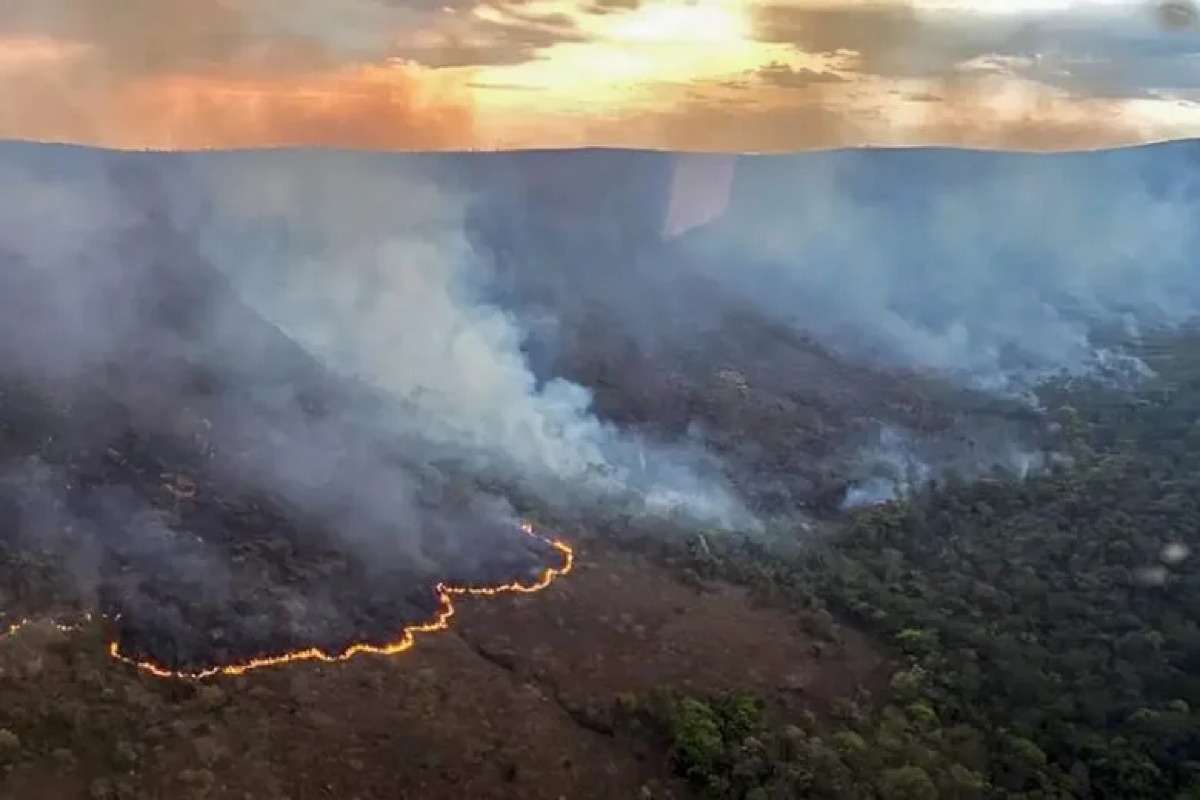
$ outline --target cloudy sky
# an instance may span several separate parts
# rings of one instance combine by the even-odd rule
[[[945,144],[1024,149],[1074,149],[1200,135],[1200,16],[1189,0],[867,0],[119,0],[0,0],[0,138],[70,141],[121,147],[182,148],[306,145],[401,149],[614,145],[696,150],[772,151],[860,144]]]

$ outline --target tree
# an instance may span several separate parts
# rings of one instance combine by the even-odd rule
[[[877,785],[881,796],[890,800],[938,800],[939,796],[938,789],[926,771],[919,767],[910,765],[884,771]]]

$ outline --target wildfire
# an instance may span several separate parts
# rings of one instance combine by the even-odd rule
[[[196,680],[218,676],[239,676],[254,670],[302,661],[341,662],[362,654],[393,655],[407,651],[415,645],[417,635],[447,630],[455,613],[452,597],[457,596],[494,596],[509,593],[536,593],[548,587],[559,577],[568,574],[574,566],[574,551],[566,543],[540,536],[529,523],[520,526],[524,533],[544,541],[560,553],[563,558],[562,567],[546,568],[535,583],[527,585],[516,582],[488,587],[454,586],[439,582],[436,589],[441,607],[433,620],[404,628],[399,638],[394,641],[379,645],[358,642],[335,654],[315,647],[252,659],[242,663],[223,665],[193,672],[173,670],[151,661],[140,661],[123,654],[116,639],[109,643],[109,654],[114,659],[160,678]]]
[[[396,655],[414,647],[417,635],[447,630],[455,611],[452,598],[456,596],[495,596],[510,593],[536,593],[548,587],[559,577],[571,572],[574,565],[574,551],[565,542],[544,537],[536,533],[530,523],[523,523],[520,528],[525,534],[541,540],[559,552],[563,558],[562,567],[546,568],[536,582],[528,585],[517,582],[487,587],[453,586],[440,582],[435,588],[441,606],[433,620],[404,628],[398,640],[380,645],[357,643],[340,652],[330,653],[316,647],[252,659],[242,663],[216,666],[198,671],[173,670],[152,661],[140,661],[123,654],[116,639],[110,642],[108,652],[113,659],[160,678],[197,680],[218,676],[238,676],[257,669],[303,661],[341,662],[362,654]],[[24,617],[0,629],[1,641],[40,621]],[[73,624],[53,621],[47,624],[62,632],[77,632],[95,618],[89,613],[82,616],[82,622]]]

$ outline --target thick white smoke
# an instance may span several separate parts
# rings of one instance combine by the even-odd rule
[[[521,579],[544,566],[518,531],[511,499],[530,500],[574,514],[605,508],[615,515],[677,516],[716,527],[756,525],[699,447],[652,443],[595,417],[587,389],[565,380],[538,380],[525,361],[521,320],[487,298],[489,276],[465,241],[463,196],[401,159],[304,153],[185,156],[136,155],[12,144],[0,146],[0,404],[6,424],[0,455],[0,511],[17,539],[36,541],[87,592],[86,603],[124,614],[123,635],[176,664],[196,665],[282,646],[341,641],[351,629],[370,636],[424,616],[433,580],[480,582]]]
[[[908,496],[927,482],[950,470],[967,479],[974,478],[993,472],[999,468],[1009,475],[1023,479],[1042,469],[1046,460],[1043,453],[1030,449],[1015,441],[1002,428],[977,431],[970,448],[966,449],[932,437],[920,437],[890,425],[880,425],[868,443],[858,448],[851,457],[852,479],[842,503],[843,508],[849,509],[885,503]]]
[[[1059,369],[1135,374],[1140,367],[1098,344],[1093,334],[1103,326],[1133,331],[1137,325],[1179,324],[1200,313],[1200,282],[1195,279],[1200,176],[1192,142],[1160,147],[1067,156],[1028,156],[950,151],[844,152],[740,160],[729,210],[720,220],[681,239],[680,254],[773,313],[826,338],[904,365],[955,374],[982,388],[1018,388]]]
[[[558,378],[539,384],[522,353],[524,331],[520,319],[485,299],[488,275],[464,237],[466,199],[404,163],[375,171],[368,159],[309,156],[237,156],[225,161],[201,161],[183,175],[177,195],[180,212],[187,218],[195,189],[211,201],[203,221],[185,219],[211,261],[229,277],[243,299],[339,374],[353,375],[403,401],[405,410],[393,423],[497,474],[517,477],[551,502],[565,498],[632,504],[634,512],[678,514],[721,527],[755,525],[718,473],[695,448],[651,444],[602,421],[591,412],[591,393],[580,385]]]

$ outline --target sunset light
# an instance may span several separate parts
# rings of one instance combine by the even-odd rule
[[[727,2],[687,2],[678,0],[644,6],[618,22],[613,28],[613,36],[618,41],[706,44],[741,43],[748,35],[749,29],[743,8]]]
[[[566,146],[587,142],[665,148],[759,151],[861,144],[957,143],[1026,149],[1090,147],[1176,137],[1200,130],[1200,100],[1189,80],[1196,26],[1154,13],[1149,5],[1109,0],[911,0],[519,0],[463,0],[420,6],[359,0],[343,4],[132,0],[117,13],[97,0],[13,0],[0,24],[0,138],[67,141],[131,148],[180,149],[253,146],[321,145],[388,150]]]
[[[1200,0],[0,0],[0,799],[585,800],[968,800],[1200,800]]]

